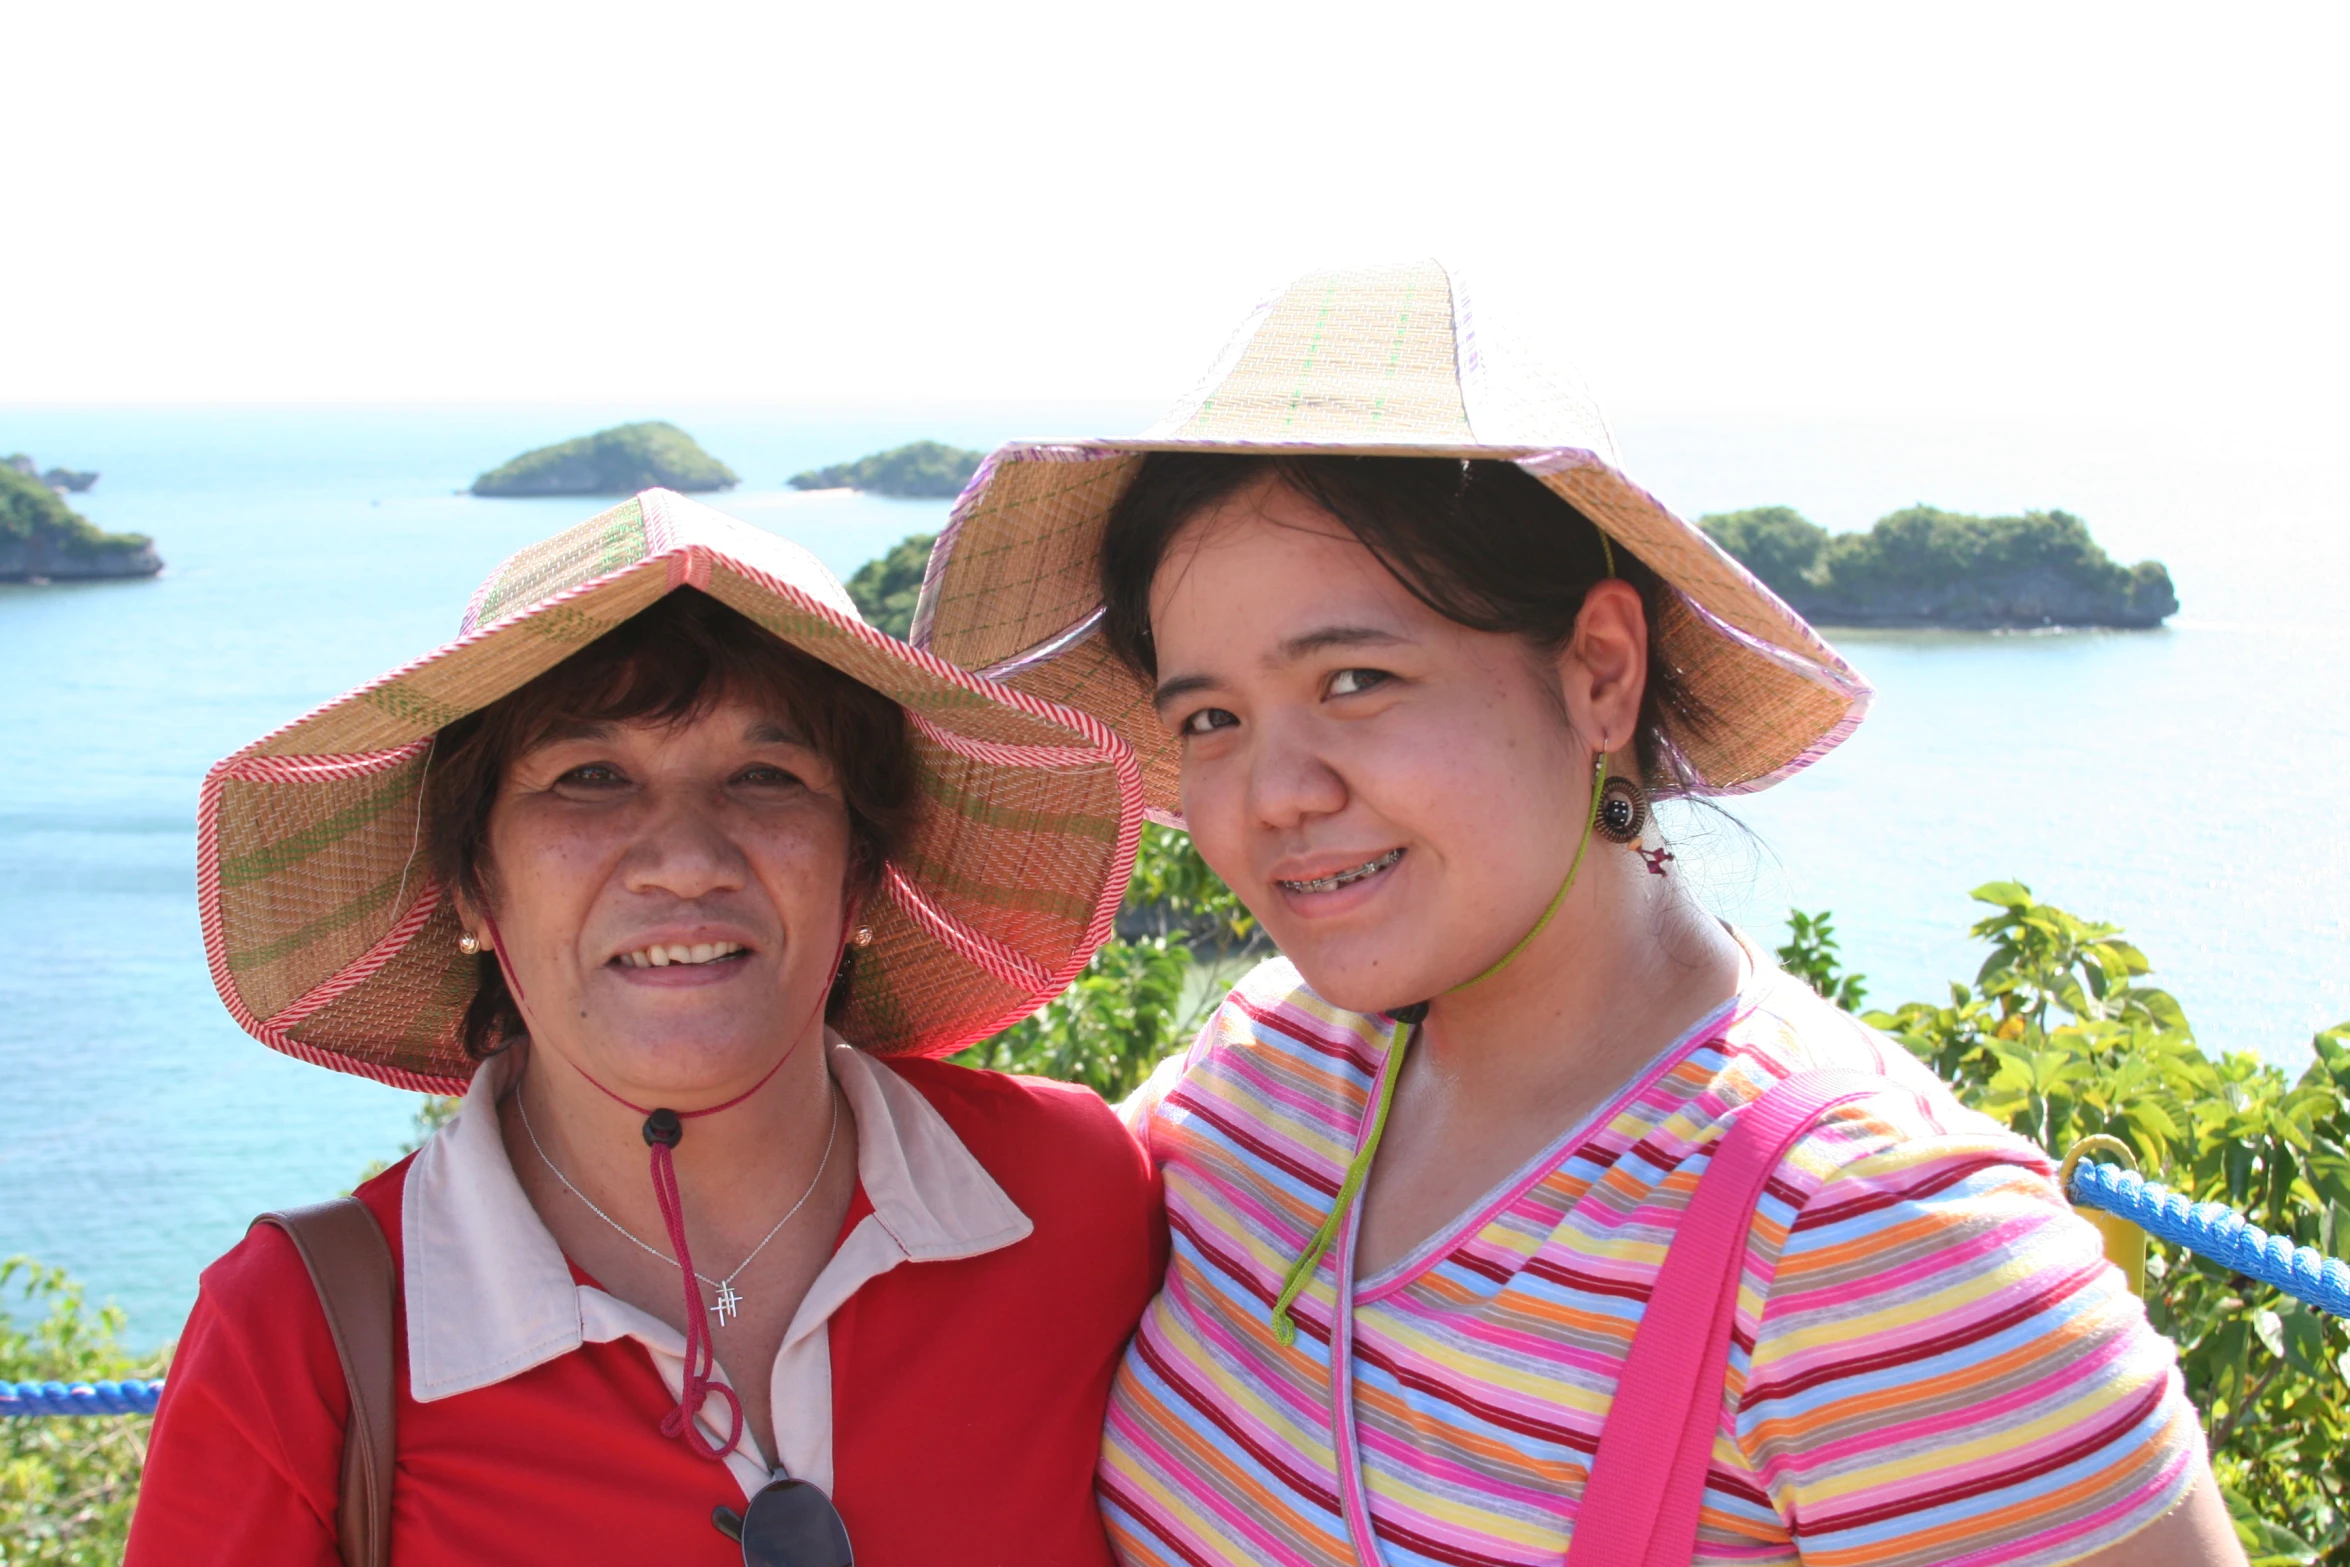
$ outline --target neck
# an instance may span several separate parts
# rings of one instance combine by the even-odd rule
[[[597,1083],[557,1051],[536,1048],[514,1093],[529,1122],[519,1148],[508,1142],[518,1164],[542,1157],[615,1221],[649,1244],[668,1250],[648,1171],[643,1113],[620,1101],[687,1112],[749,1092],[739,1103],[683,1122],[685,1134],[672,1153],[700,1270],[718,1276],[776,1219],[813,1179],[824,1157],[836,1104],[820,1019],[770,1077],[759,1080],[773,1062],[707,1089],[651,1088],[630,1081]],[[855,1139],[844,1104],[831,1157],[854,1160]]]
[[[1596,842],[1556,917],[1506,967],[1471,986],[1434,998],[1414,1053],[1466,1093],[1554,1095],[1562,1081],[1598,1097],[1610,1093],[1654,1054],[1736,992],[1740,949],[1720,924],[1691,903],[1675,880],[1652,876],[1628,848]]]

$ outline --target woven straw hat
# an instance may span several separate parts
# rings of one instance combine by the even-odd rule
[[[1147,685],[1112,658],[1099,632],[1098,550],[1109,513],[1151,451],[1463,457],[1513,460],[1654,570],[1670,588],[1656,627],[1662,647],[1716,723],[1703,734],[1668,733],[1704,793],[1755,791],[1805,766],[1845,738],[1864,716],[1872,688],[1794,612],[1697,528],[1681,520],[1622,473],[1612,436],[1590,396],[1555,385],[1476,334],[1460,278],[1431,262],[1309,274],[1257,309],[1196,389],[1140,438],[1015,442],[995,452],[961,495],[929,561],[911,638],[919,647],[1031,694],[1097,714],[1131,743],[1142,765],[1148,815],[1179,826],[1179,748],[1154,717]]]
[[[208,774],[200,801],[198,867],[201,920],[215,985],[238,1022],[268,1045],[311,1062],[422,1092],[458,1092],[474,1071],[457,1029],[475,987],[476,961],[459,953],[455,907],[421,864],[421,791],[437,731],[518,688],[671,591],[688,584],[903,706],[909,719],[922,811],[859,917],[873,932],[832,1015],[842,1034],[875,1053],[944,1054],[1010,1025],[1062,990],[1109,934],[1140,831],[1140,782],[1130,748],[1091,716],[975,677],[865,625],[843,587],[805,549],[663,490],[651,490],[506,560],[473,597],[456,640],[235,753]]]

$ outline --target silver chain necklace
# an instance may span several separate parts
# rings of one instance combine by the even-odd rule
[[[694,1278],[716,1291],[716,1303],[708,1309],[723,1327],[738,1312],[744,1297],[733,1288],[733,1281],[744,1273],[769,1244],[812,1197],[828,1165],[837,1134],[840,1107],[837,1089],[831,1091],[831,1118],[826,1145],[818,1167],[806,1191],[729,1275],[715,1280],[697,1270]],[[534,1133],[523,1094],[515,1094],[518,1112],[534,1152],[558,1182],[602,1221],[641,1250],[671,1266],[678,1266],[676,1259],[642,1240],[612,1217],[575,1185],[550,1158]]]

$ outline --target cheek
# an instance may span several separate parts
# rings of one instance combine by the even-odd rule
[[[1367,809],[1434,848],[1455,864],[1515,864],[1555,826],[1568,793],[1564,781],[1573,770],[1571,748],[1554,712],[1507,689],[1470,690],[1449,701],[1432,704],[1345,738],[1339,760],[1353,796]]]
[[[845,893],[854,850],[844,811],[834,819],[794,824],[759,833],[746,847],[757,861],[760,877],[780,906],[793,911],[836,909]]]
[[[499,922],[518,931],[577,925],[597,886],[604,880],[610,848],[578,830],[561,830],[546,821],[494,817],[485,845],[482,874]]]
[[[1180,781],[1180,800],[1187,830],[1196,849],[1211,870],[1232,887],[1246,885],[1249,880],[1249,835],[1245,809],[1245,785],[1238,768],[1185,762]]]

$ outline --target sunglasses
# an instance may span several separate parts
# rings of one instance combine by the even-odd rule
[[[741,1514],[722,1506],[713,1509],[712,1522],[722,1534],[740,1543],[745,1567],[854,1567],[854,1557],[844,1523],[823,1490],[807,1481],[786,1478],[773,1481],[753,1495]]]

